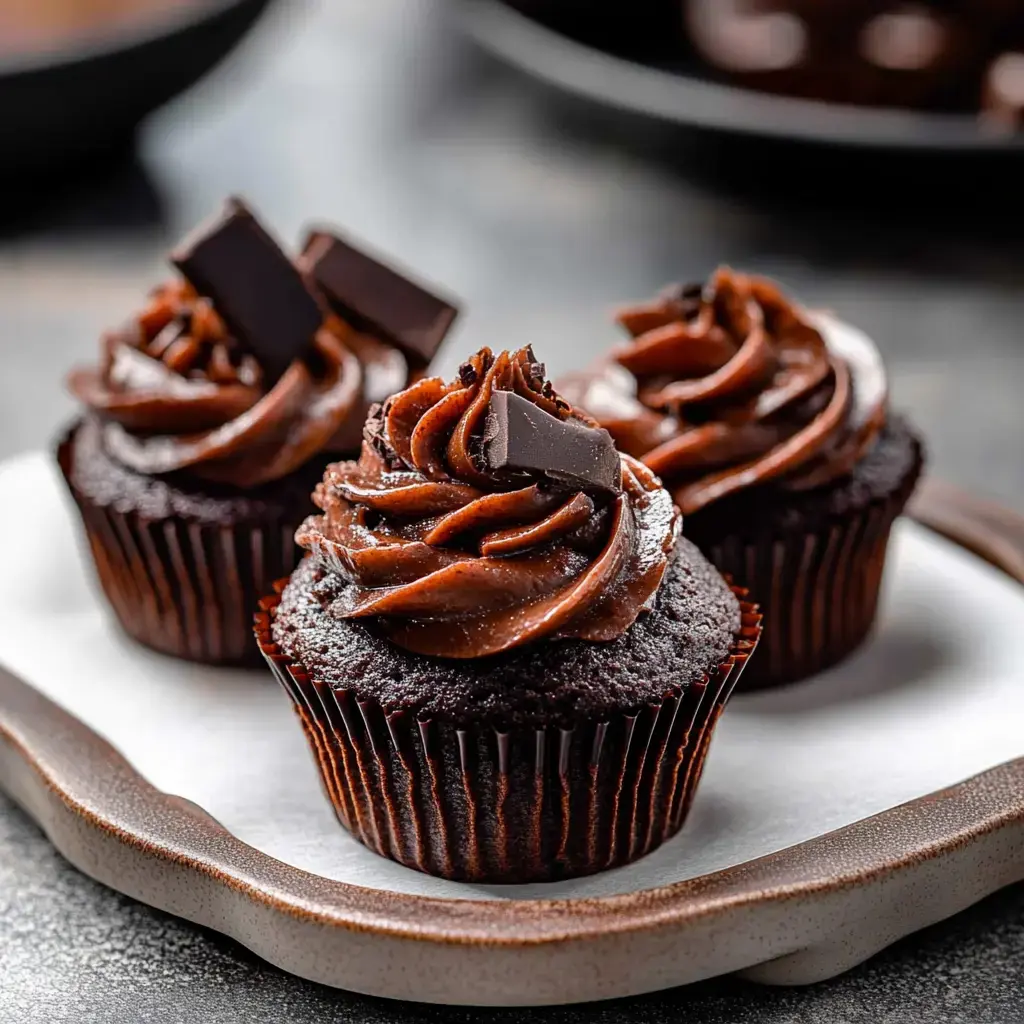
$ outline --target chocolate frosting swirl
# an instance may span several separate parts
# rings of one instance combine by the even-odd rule
[[[309,518],[296,537],[321,565],[350,584],[329,608],[339,618],[371,621],[389,640],[416,653],[462,659],[486,656],[538,640],[574,637],[603,642],[621,636],[643,610],[651,608],[678,534],[679,515],[652,471],[623,455],[620,493],[575,489],[542,474],[489,470],[482,454],[488,404],[494,391],[513,391],[555,418],[593,424],[554,392],[529,348],[495,355],[485,347],[462,366],[457,380],[423,379],[370,412],[361,459],[332,465],[313,498],[323,514]]]
[[[111,455],[131,469],[155,476],[184,470],[200,479],[249,488],[283,477],[321,451],[356,451],[359,446],[360,428],[369,406],[409,383],[409,369],[401,352],[368,335],[358,333],[337,317],[328,313],[307,357],[295,360],[278,380],[270,384],[258,362],[230,333],[209,300],[199,296],[187,282],[175,281],[156,289],[144,311],[128,326],[104,336],[101,366],[72,371],[68,387],[103,422],[104,443]]]
[[[811,315],[791,303],[772,282],[720,268],[707,284],[672,289],[657,300],[623,310],[617,319],[633,338],[594,371],[566,379],[562,392],[610,431],[620,449],[638,458],[666,481],[685,516],[732,493],[769,482],[797,490],[817,487],[848,474],[877,438],[886,420],[887,382],[878,352],[865,335],[831,318]]]

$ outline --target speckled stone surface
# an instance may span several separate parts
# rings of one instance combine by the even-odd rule
[[[933,472],[1020,509],[1024,503],[1024,462],[1020,458],[1024,243],[1005,188],[1019,185],[1020,169],[965,162],[864,165],[848,153],[822,167],[806,151],[721,147],[565,100],[475,52],[448,30],[438,0],[285,0],[217,76],[145,126],[137,160],[45,195],[42,205],[12,187],[0,193],[0,457],[46,444],[75,411],[59,380],[64,367],[94,358],[97,334],[135,309],[143,290],[162,277],[165,247],[233,190],[243,191],[286,238],[311,214],[337,222],[463,297],[467,312],[442,353],[439,371],[450,374],[471,344],[542,344],[553,376],[589,360],[618,336],[606,308],[647,295],[673,280],[699,279],[720,261],[777,276],[807,303],[830,308],[872,334],[882,346],[899,408],[906,409],[926,439]],[[636,1000],[566,1010],[487,1012],[397,1005],[317,988],[267,967],[235,944],[119,897],[69,868],[25,816],[0,797],[0,1024],[179,1022],[307,1024],[411,1022],[662,1024],[684,1020],[713,1024],[1003,1024],[1024,1018],[1024,887],[1007,890],[952,921],[903,942],[840,979],[806,989],[773,990],[729,979]]]

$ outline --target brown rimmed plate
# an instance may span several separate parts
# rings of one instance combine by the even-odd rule
[[[0,466],[0,556],[9,595],[1,609],[0,659],[21,676],[0,672],[0,783],[38,821],[61,852],[86,873],[129,895],[232,936],[285,970],[328,984],[396,998],[452,1003],[531,1004],[582,1001],[644,992],[732,971],[775,984],[815,981],[841,971],[909,932],[956,912],[1003,885],[1024,878],[1024,759],[1019,759],[1020,669],[994,641],[1019,622],[1024,602],[1024,521],[933,483],[922,490],[914,514],[937,534],[910,523],[901,526],[883,621],[874,642],[845,669],[781,692],[739,698],[722,721],[690,826],[664,850],[629,868],[554,887],[472,887],[430,879],[385,862],[348,840],[331,819],[286,700],[265,677],[186,666],[139,650],[112,630],[81,570],[70,514],[47,456],[37,454]],[[860,789],[886,808],[869,815],[846,803],[847,823],[831,829],[820,808],[848,798],[851,787],[825,765],[790,808],[814,834],[790,843],[771,806],[806,776],[800,737],[808,751],[820,741],[857,771]],[[855,759],[878,738],[881,732],[914,756],[892,756],[867,776]],[[776,744],[777,773],[755,739],[761,733]],[[931,746],[941,751],[927,774],[914,775]],[[925,788],[944,771],[952,786]],[[982,620],[992,620],[997,632],[985,638]]]

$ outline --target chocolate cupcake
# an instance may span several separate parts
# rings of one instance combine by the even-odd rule
[[[679,830],[694,795],[714,725],[758,638],[759,616],[678,533],[679,517],[668,494],[645,466],[615,451],[611,437],[555,394],[529,349],[496,355],[483,348],[448,385],[436,377],[420,381],[371,412],[360,459],[330,466],[314,498],[322,512],[305,522],[297,537],[309,556],[257,617],[256,633],[270,667],[292,698],[338,818],[363,844],[403,864],[444,877],[485,882],[524,882],[565,878],[623,864],[651,850]]]
[[[798,680],[834,664],[863,642],[874,620],[890,529],[909,498],[922,467],[921,443],[905,420],[889,415],[886,376],[877,349],[864,333],[830,316],[809,313],[792,304],[772,282],[720,269],[707,284],[673,289],[655,301],[623,310],[618,319],[632,338],[594,368],[563,381],[563,394],[609,430],[621,450],[639,459],[664,480],[685,517],[685,533],[719,569],[750,590],[766,618],[760,652],[742,682],[748,688]]]
[[[238,664],[260,660],[251,632],[252,614],[268,586],[298,563],[294,531],[312,509],[310,495],[327,464],[342,453],[357,453],[367,408],[417,377],[454,316],[453,308],[436,299],[428,316],[422,290],[331,236],[315,235],[297,269],[239,200],[230,200],[221,216],[201,227],[171,255],[181,277],[155,289],[141,315],[103,338],[101,365],[72,372],[68,385],[87,410],[59,444],[58,459],[81,515],[102,587],[124,629],[142,643],[172,655],[209,663]],[[360,293],[367,295],[368,316],[359,316]]]

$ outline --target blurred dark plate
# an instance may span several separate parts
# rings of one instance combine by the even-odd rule
[[[44,52],[0,55],[0,178],[18,178],[30,174],[70,176],[79,165],[125,144],[140,121],[149,113],[194,83],[235,47],[271,0],[205,0],[178,10],[113,26],[106,34]]]
[[[454,0],[463,27],[476,42],[516,67],[565,90],[620,109],[689,127],[743,136],[870,149],[960,153],[1024,152],[1024,133],[1002,134],[987,130],[975,116],[847,106],[771,95],[726,85],[702,75],[696,62],[669,70],[626,58],[594,47],[521,14],[499,0]]]

